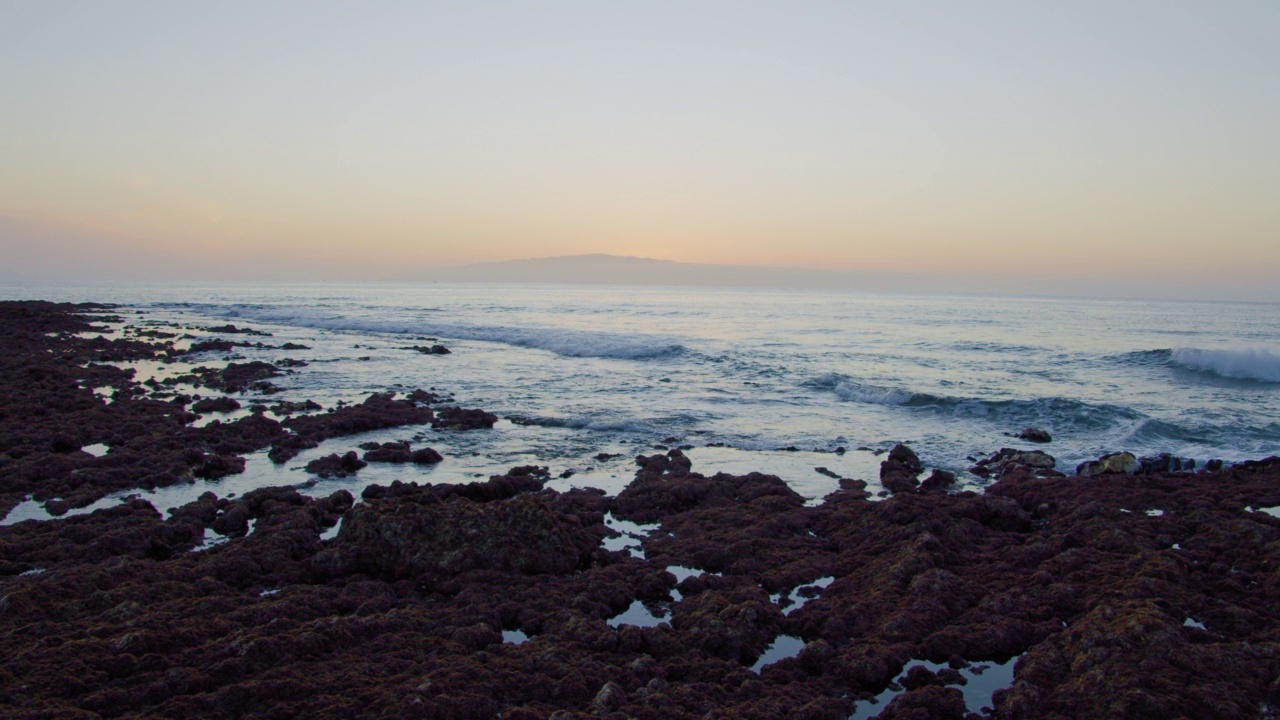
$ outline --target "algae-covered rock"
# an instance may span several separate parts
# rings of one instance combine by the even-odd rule
[[[980,461],[969,471],[984,477],[1001,477],[1017,468],[1023,468],[1035,476],[1055,475],[1056,458],[1039,450],[1026,451],[1009,448],[1002,448],[991,456]]]
[[[373,500],[355,507],[347,516],[338,537],[340,544],[354,549],[360,569],[373,574],[396,577],[423,575],[452,575],[471,570],[493,570],[532,574],[560,574],[572,572],[588,562],[599,541],[572,517],[562,516],[537,497],[527,495],[494,502],[474,502],[457,496],[441,502],[426,494],[418,496],[419,502],[394,498]]]

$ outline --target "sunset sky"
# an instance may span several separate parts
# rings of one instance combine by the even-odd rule
[[[611,253],[694,262],[904,272],[1000,279],[1038,274],[1057,282],[1153,280],[1237,298],[1280,296],[1280,2],[636,2],[345,3],[329,2],[12,2],[0,4],[0,247],[12,277],[395,279],[460,263],[584,253]]]

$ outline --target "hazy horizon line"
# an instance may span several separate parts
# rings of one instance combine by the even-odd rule
[[[989,278],[969,278],[967,283],[926,271],[826,269],[801,266],[685,262],[677,260],[596,252],[472,262],[413,272],[413,276],[342,278],[335,277],[163,279],[23,277],[0,275],[0,285],[27,288],[55,285],[79,288],[241,286],[279,285],[458,284],[601,286],[718,290],[749,290],[925,296],[971,296],[995,298],[1186,303],[1184,302],[1280,305],[1280,298],[1252,297],[1176,296],[1157,292],[1169,282],[1154,286],[1141,284],[1131,287],[1132,293],[1110,281],[1089,285],[1077,284],[1070,278],[1036,278],[1019,288],[979,286]],[[596,278],[582,274],[587,269],[563,266],[593,262],[615,270],[658,269],[675,274],[660,278],[633,273]],[[502,270],[525,271],[550,268],[553,274],[503,275]]]

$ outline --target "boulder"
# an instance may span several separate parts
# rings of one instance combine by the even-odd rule
[[[282,374],[274,364],[259,361],[244,363],[231,363],[221,370],[210,371],[201,374],[204,385],[230,393],[235,392],[242,393],[252,389],[264,392],[269,392],[276,387],[265,380]]]
[[[322,410],[322,406],[312,400],[309,399],[301,402],[291,401],[281,401],[269,407],[269,410],[277,416],[287,416],[296,413],[312,412]]]
[[[945,470],[938,469],[934,469],[928,478],[921,482],[919,490],[922,493],[945,492],[955,486],[956,477],[955,474]]]
[[[413,459],[413,453],[408,443],[398,443],[391,442],[380,444],[374,443],[369,446],[363,446],[366,450],[362,458],[367,462],[410,463]]]
[[[462,430],[468,430],[486,428],[491,428],[498,419],[496,415],[486,412],[481,409],[466,409],[458,407],[445,407],[435,412],[435,419],[432,423],[433,428],[446,428]]]
[[[412,452],[411,461],[415,464],[434,464],[442,461],[443,457],[435,450],[431,448],[421,448]]]
[[[1145,456],[1138,459],[1138,474],[1147,474],[1194,471],[1197,462],[1191,458],[1184,458],[1175,456],[1168,453],[1163,453],[1153,456]]]
[[[231,412],[240,408],[241,404],[233,398],[225,397],[209,398],[202,399],[196,402],[191,406],[191,410],[196,413],[204,413],[217,412],[222,413]]]
[[[1131,452],[1120,452],[1102,456],[1097,460],[1084,462],[1077,466],[1076,474],[1082,477],[1091,477],[1106,474],[1122,474],[1133,475],[1139,470],[1140,465],[1137,459]]]
[[[1055,470],[1056,461],[1053,456],[1038,450],[1026,451],[1009,448],[1002,448],[991,456],[978,462],[975,466],[970,468],[970,472],[983,477],[1001,477],[1017,468],[1023,468],[1032,475],[1041,477],[1058,475]]]
[[[881,463],[880,476],[882,485],[892,493],[914,492],[919,485],[918,475],[923,472],[924,468],[917,455],[910,448],[903,444],[897,444],[888,454],[887,458]]]
[[[192,474],[197,477],[208,479],[216,479],[229,475],[243,473],[245,468],[246,462],[244,458],[231,455],[220,455],[212,454],[202,456],[192,469]]]
[[[915,474],[924,472],[924,466],[914,451],[904,444],[896,444],[889,452],[885,463],[895,463],[901,466],[906,470]]]
[[[1026,428],[1018,433],[1016,437],[1030,442],[1043,443],[1051,442],[1052,438],[1048,432],[1042,429],[1036,428]]]
[[[434,344],[430,346],[415,346],[408,348],[423,354],[432,354],[436,355],[451,354],[451,350],[440,344]]]
[[[605,715],[619,709],[626,700],[626,693],[622,686],[613,681],[608,681],[601,688],[593,700],[591,709],[598,715]]]
[[[223,352],[228,352],[234,349],[237,344],[223,339],[212,339],[193,343],[186,352],[192,354],[202,352],[208,352],[212,351]]]
[[[336,477],[342,478],[354,474],[361,468],[365,467],[367,463],[359,458],[354,451],[349,451],[343,455],[331,454],[325,457],[313,460],[306,465],[306,471],[317,475],[323,478]]]
[[[372,394],[361,403],[337,408],[330,412],[297,416],[285,421],[284,425],[300,436],[319,441],[334,437],[359,433],[390,427],[426,423],[432,421],[433,413],[429,408],[418,407],[412,395],[408,398],[400,400],[394,399],[394,393]]]

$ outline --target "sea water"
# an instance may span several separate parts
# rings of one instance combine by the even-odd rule
[[[447,456],[438,468],[372,468],[360,471],[360,484],[417,472],[427,481],[467,479],[526,462],[549,466],[555,487],[594,486],[615,494],[633,477],[633,455],[683,446],[701,472],[763,470],[781,475],[807,497],[818,499],[839,485],[815,466],[842,477],[874,480],[880,451],[907,441],[927,465],[960,472],[1001,447],[1038,448],[1055,456],[1062,471],[1112,450],[1234,461],[1280,453],[1280,306],[1265,304],[906,295],[709,288],[424,283],[125,287],[0,286],[0,297],[119,303],[127,320],[206,326],[230,323],[272,333],[264,344],[302,343],[310,350],[236,348],[235,356],[250,360],[303,359],[311,364],[272,382],[286,389],[266,400],[358,401],[373,391],[437,388],[465,407],[481,407],[503,418],[492,431],[435,433],[423,427],[382,430],[374,440],[400,439],[435,447]],[[253,457],[243,486],[304,481],[298,469],[310,456],[349,449],[363,438],[332,440],[282,469]],[[1028,426],[1048,430],[1054,441],[1041,447],[1010,436]],[[410,348],[439,341],[453,354],[428,356]],[[207,365],[226,358],[227,352],[196,358]]]

